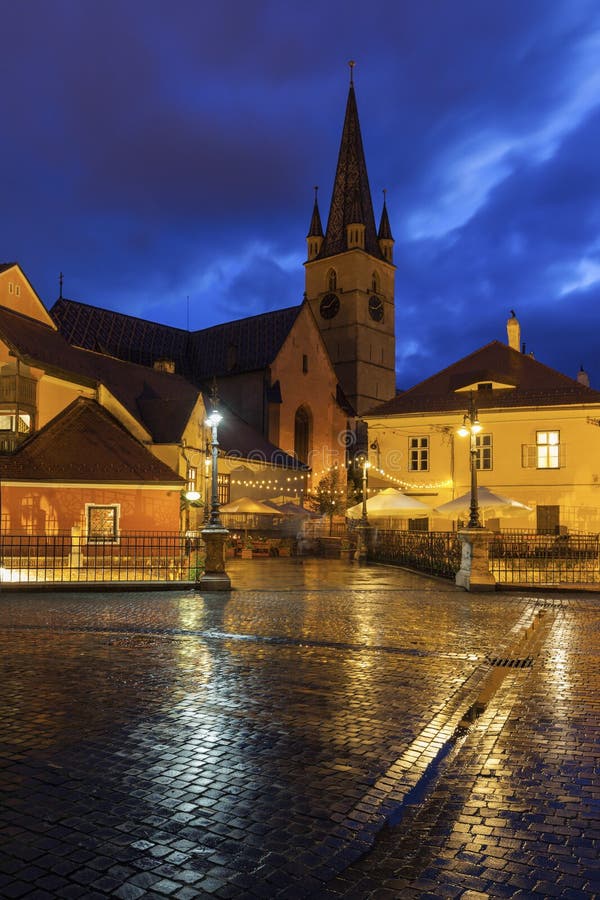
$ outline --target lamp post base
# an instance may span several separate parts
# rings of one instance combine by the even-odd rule
[[[357,531],[358,539],[356,553],[356,559],[360,561],[366,561],[368,555],[370,535],[370,526],[368,521],[361,520],[361,521],[356,530]]]
[[[207,527],[201,532],[206,548],[205,571],[197,582],[199,588],[209,591],[231,590],[231,581],[225,570],[225,544],[229,533],[227,529],[220,527]]]
[[[455,577],[455,584],[469,591],[494,591],[496,587],[496,581],[489,568],[489,543],[492,537],[492,532],[482,528],[466,528],[458,532],[458,537],[462,544],[461,566]]]

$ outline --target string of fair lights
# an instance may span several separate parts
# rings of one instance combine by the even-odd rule
[[[306,479],[308,490],[311,490],[310,483],[313,478],[312,473],[308,473],[304,476],[288,476],[284,479],[268,478],[231,478],[231,484],[247,488],[258,489],[280,493],[284,487],[293,487],[294,492],[299,492],[302,488]],[[369,471],[404,490],[438,490],[444,488],[451,487],[452,482],[448,480],[429,482],[419,481],[417,482],[399,478],[379,467],[371,465]],[[343,487],[335,491],[328,488],[320,488],[316,486],[317,492],[323,494],[345,496],[346,491]],[[339,468],[336,463],[319,476],[328,475]],[[380,491],[380,487],[370,488],[366,488],[368,494],[375,494]]]

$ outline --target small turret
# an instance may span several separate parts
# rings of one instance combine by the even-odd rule
[[[520,352],[521,342],[521,333],[520,324],[517,318],[514,310],[511,310],[511,316],[507,321],[508,345],[513,349]]]
[[[315,195],[313,211],[307,239],[308,259],[311,260],[316,258],[320,252],[324,237],[318,204],[317,194],[318,192],[318,186],[314,186]]]
[[[584,369],[582,364],[577,375],[577,382],[587,387],[590,387],[590,383],[588,373]]]
[[[358,248],[365,249],[365,234],[366,228],[364,220],[359,193],[357,189],[354,193],[353,198],[350,217],[350,221],[346,227],[346,240],[348,249]]]
[[[383,190],[384,200],[378,233],[378,240],[381,251],[385,259],[391,263],[393,260],[393,252],[394,240],[392,234],[387,211],[386,200],[386,189]]]

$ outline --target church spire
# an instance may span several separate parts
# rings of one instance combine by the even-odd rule
[[[315,194],[314,205],[309,230],[307,237],[308,257],[309,261],[317,257],[321,248],[323,241],[323,231],[318,204],[317,194],[318,192],[318,186],[314,187]]]
[[[325,237],[319,253],[320,258],[342,253],[348,250],[348,226],[358,224],[364,227],[364,238],[363,249],[380,260],[383,256],[378,240],[360,128],[354,87],[353,72],[354,63],[350,63],[350,84],[338,161]],[[356,222],[356,215],[360,214],[360,221]]]
[[[384,199],[382,212],[377,236],[382,254],[391,263],[393,259],[393,251],[394,241],[389,220],[386,203],[386,192],[384,189]]]

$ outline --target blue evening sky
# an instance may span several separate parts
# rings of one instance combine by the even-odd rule
[[[2,96],[0,262],[18,261],[48,308],[58,296],[58,272],[64,272],[64,296],[181,327],[197,328],[301,302],[304,285],[305,240],[317,184],[324,225],[327,216],[348,88],[348,60],[356,59],[355,87],[377,221],[385,188],[395,244],[398,384],[404,389],[493,339],[506,340],[505,319],[516,309],[528,353],[574,377],[582,364],[600,389],[600,4],[597,0],[318,0],[168,0],[3,0],[0,81]]]

